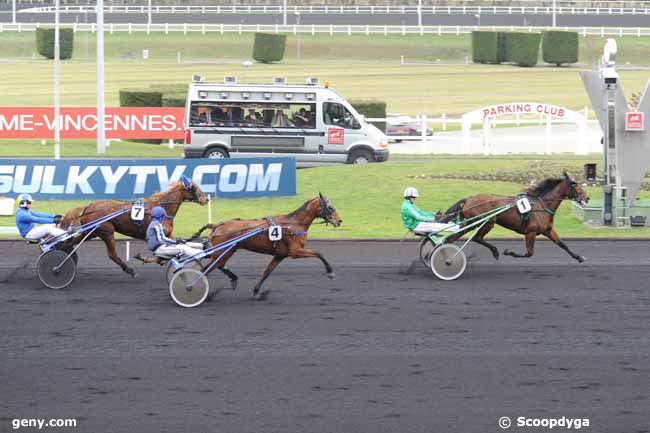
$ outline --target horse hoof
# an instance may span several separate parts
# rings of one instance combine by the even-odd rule
[[[503,255],[511,255],[512,253],[507,249],[506,248],[503,252]]]
[[[269,294],[269,291],[265,291],[258,294],[257,299],[258,301],[262,301],[267,299]]]
[[[586,259],[582,256],[577,256],[576,259],[579,263],[583,263],[585,260]]]
[[[333,272],[329,273],[327,273],[327,277],[332,280],[336,279],[335,278],[335,273]]]
[[[493,251],[493,255],[494,259],[498,261],[500,256],[498,252],[499,251],[495,251],[494,253]]]
[[[231,288],[232,290],[236,290],[236,289],[238,285],[238,280],[231,280],[230,285],[231,283]]]

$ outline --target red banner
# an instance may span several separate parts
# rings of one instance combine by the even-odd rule
[[[134,107],[112,107],[106,109],[105,118],[106,138],[113,139],[121,138],[126,139],[142,138],[155,139],[183,139],[183,128],[184,108]],[[0,107],[0,138],[52,138],[54,134],[54,109],[50,107]],[[68,139],[96,139],[97,121],[96,107],[62,107],[60,117],[61,138]]]
[[[626,131],[644,131],[644,112],[627,112],[626,115]]]

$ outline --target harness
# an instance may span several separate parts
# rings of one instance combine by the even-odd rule
[[[269,228],[273,226],[277,226],[278,225],[272,215],[269,215],[265,217],[265,219]],[[274,254],[277,250],[277,245],[279,241],[276,240],[271,242],[272,244]]]

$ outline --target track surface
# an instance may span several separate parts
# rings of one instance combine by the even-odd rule
[[[286,261],[267,282],[272,291],[267,302],[250,302],[250,290],[269,257],[238,253],[231,266],[241,277],[238,291],[223,290],[212,302],[195,309],[175,307],[163,286],[161,268],[139,266],[140,278],[132,280],[107,261],[98,243],[84,244],[77,281],[69,288],[58,292],[42,288],[33,273],[37,248],[20,243],[1,243],[0,292],[0,431],[11,431],[12,418],[78,418],[77,432],[335,432],[498,432],[500,416],[539,418],[590,418],[589,432],[636,433],[650,430],[650,242],[573,241],[568,244],[589,259],[580,266],[549,242],[539,242],[533,260],[502,259],[496,263],[481,249],[474,249],[465,277],[455,282],[439,282],[423,266],[408,275],[400,273],[416,254],[417,244],[313,242],[311,246],[323,252],[336,268],[337,280],[327,280],[318,261]],[[500,241],[499,248],[522,249],[523,242]],[[214,275],[210,283],[226,286],[222,275]],[[512,426],[508,431],[549,431]]]

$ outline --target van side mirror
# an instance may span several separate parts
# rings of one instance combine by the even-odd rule
[[[355,129],[361,129],[361,125],[359,121],[355,118],[352,123],[352,128]]]

